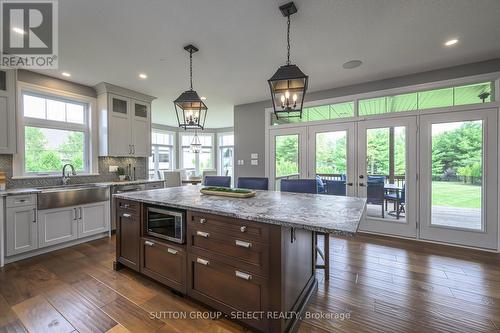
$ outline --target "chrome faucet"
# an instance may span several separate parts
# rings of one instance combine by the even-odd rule
[[[66,167],[68,167],[68,165],[71,169],[71,175],[75,176],[76,174],[74,167],[72,164],[66,164],[63,166],[62,173],[62,184],[66,186],[70,178],[70,177],[69,173],[67,176],[66,171]]]

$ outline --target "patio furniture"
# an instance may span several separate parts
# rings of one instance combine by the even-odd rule
[[[281,179],[281,191],[284,192],[307,193],[317,194],[318,192],[317,187],[317,183],[316,179]]]
[[[318,192],[316,193],[321,194],[325,193],[325,187],[324,183],[322,179],[319,175],[316,175],[317,188]]]
[[[384,189],[385,177],[381,176],[368,176],[367,191],[367,204],[380,205],[381,207],[382,218],[386,217],[385,216],[384,205],[384,199],[385,191]]]
[[[230,187],[231,187],[231,177],[229,176],[206,176],[204,180],[204,185],[207,186]]]
[[[165,183],[165,187],[178,187],[182,185],[181,178],[181,172],[177,171],[165,171],[164,174]]]
[[[240,177],[238,178],[237,187],[240,188],[246,189],[261,190],[268,190],[268,178],[262,177]]]
[[[346,195],[346,181],[344,180],[327,180],[325,183],[325,193],[329,195],[347,196]]]
[[[325,275],[325,280],[329,280],[329,234],[320,232],[314,232],[314,238],[316,250],[315,257],[315,262],[317,262],[318,253],[323,260],[324,264],[322,265],[315,264],[316,269],[324,269]],[[317,194],[318,192],[317,186],[318,184],[317,179],[281,179],[281,191],[284,192],[306,193],[310,193]],[[320,249],[318,245],[318,235],[324,235],[324,250]]]
[[[396,218],[399,219],[401,215],[401,212],[405,212],[405,183],[402,188],[394,185],[395,184],[385,184],[384,188],[386,192],[384,196],[385,202],[385,210],[387,210],[388,202],[394,202],[394,210],[396,213]],[[389,212],[390,215],[393,215],[394,212]]]

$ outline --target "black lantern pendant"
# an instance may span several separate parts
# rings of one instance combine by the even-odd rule
[[[304,99],[308,84],[308,76],[303,73],[297,66],[290,63],[290,16],[298,11],[293,1],[278,7],[282,13],[287,19],[287,60],[286,65],[280,67],[272,77],[268,81],[270,87],[273,104],[274,112],[277,118],[284,117],[302,117],[302,111]]]
[[[182,93],[174,102],[177,119],[180,127],[184,128],[185,130],[190,129],[203,129],[205,123],[207,111],[207,107],[198,94],[193,88],[192,69],[192,54],[198,51],[198,48],[190,44],[183,48],[190,53],[190,89]]]
[[[192,141],[190,145],[190,150],[191,152],[196,154],[200,153],[202,149],[202,145],[199,137],[198,136],[196,130]]]

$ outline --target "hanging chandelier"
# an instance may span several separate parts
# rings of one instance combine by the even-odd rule
[[[203,129],[205,123],[207,111],[208,108],[195,90],[193,90],[192,58],[193,53],[196,53],[199,49],[190,44],[184,47],[184,49],[189,52],[190,62],[190,89],[184,92],[174,101],[174,105],[178,122],[180,127],[186,129]]]
[[[302,111],[304,99],[308,84],[308,76],[301,71],[297,65],[291,64],[290,59],[290,16],[298,11],[293,1],[279,7],[280,11],[287,19],[287,58],[286,65],[281,66],[276,72],[268,81],[270,88],[274,111],[277,118],[284,117],[302,117]]]
[[[197,134],[197,131],[195,131],[195,134],[192,141],[190,145],[190,150],[191,152],[196,154],[200,153],[202,149],[202,145],[200,139]]]

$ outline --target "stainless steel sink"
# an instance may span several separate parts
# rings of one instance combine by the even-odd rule
[[[72,206],[104,201],[109,200],[109,188],[110,187],[98,184],[80,184],[76,185],[52,186],[37,188],[42,191],[38,195],[37,205],[39,210]]]

